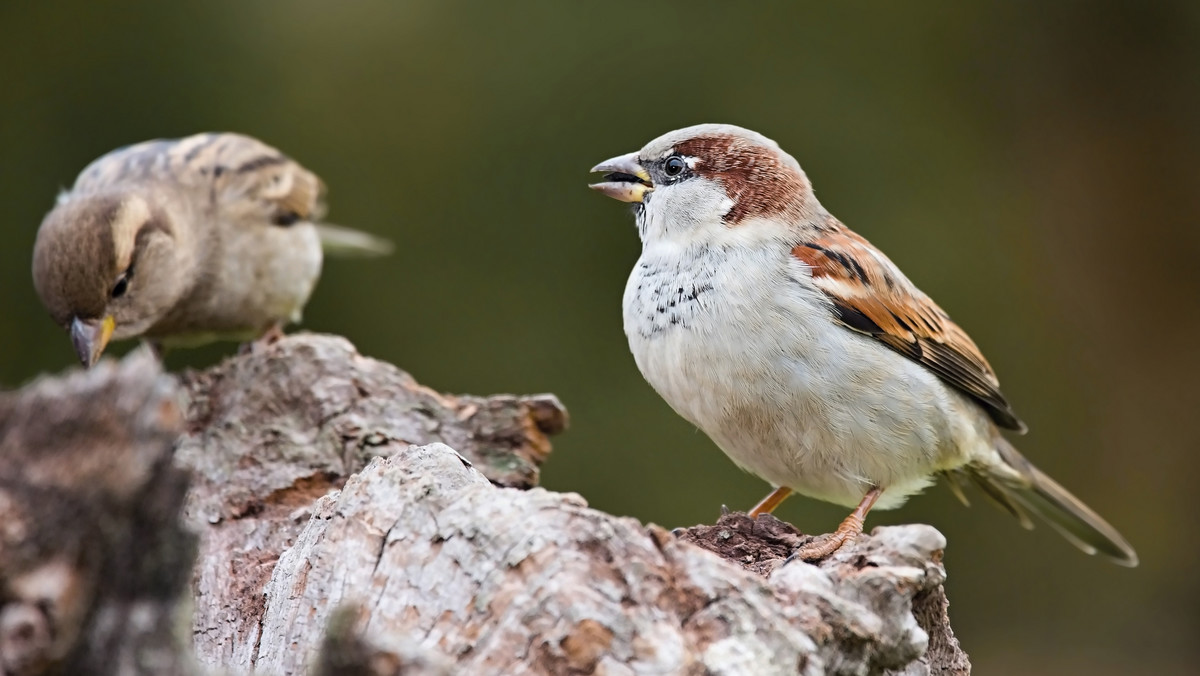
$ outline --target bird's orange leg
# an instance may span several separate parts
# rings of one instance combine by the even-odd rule
[[[821,536],[800,547],[790,558],[797,558],[807,561],[819,560],[829,556],[854,539],[863,532],[864,522],[868,513],[882,493],[882,489],[876,487],[869,490],[855,509],[839,526],[834,533]]]
[[[282,322],[273,322],[265,328],[259,336],[247,342],[241,344],[238,350],[238,354],[243,356],[260,352],[264,348],[273,344],[285,336]]]
[[[283,327],[283,322],[277,321],[268,326],[260,336],[257,341],[265,345],[269,345],[274,343],[286,336]]]
[[[785,499],[791,495],[792,489],[785,487],[778,487],[771,493],[765,497],[748,512],[748,517],[755,518],[762,514],[769,514],[782,503]]]

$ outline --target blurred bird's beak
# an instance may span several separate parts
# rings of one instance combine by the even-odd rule
[[[96,363],[104,351],[115,329],[115,321],[111,315],[100,319],[73,319],[70,326],[71,339],[75,350],[84,368],[90,368]]]
[[[589,187],[617,200],[625,202],[642,202],[646,194],[653,191],[653,184],[648,173],[638,162],[637,153],[629,153],[603,162],[592,168],[591,172],[607,172],[604,182],[589,185]]]

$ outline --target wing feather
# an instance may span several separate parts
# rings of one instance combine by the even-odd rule
[[[996,423],[1006,428],[1023,432],[1025,428],[999,390],[999,382],[990,366],[970,337],[939,307],[906,278],[892,262],[863,238],[836,222],[793,248],[792,254],[811,269],[814,284],[830,298],[836,318],[848,328],[871,336],[891,349],[924,366],[952,386],[971,397],[986,410]]]
[[[322,196],[325,188],[318,177],[276,149],[248,136],[231,133],[206,133],[175,140],[154,140],[115,150],[94,161],[80,173],[71,193],[88,193],[118,188],[125,184],[147,182],[167,183],[180,188],[192,188],[237,222],[237,217],[251,217],[249,222],[264,221],[285,227],[299,221],[316,221],[323,213]]]

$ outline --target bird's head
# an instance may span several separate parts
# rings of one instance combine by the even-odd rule
[[[640,233],[645,243],[665,240],[680,243],[716,244],[731,238],[785,236],[790,229],[821,211],[808,179],[796,161],[771,140],[755,132],[734,125],[704,124],[673,131],[653,140],[639,151],[607,160],[591,170],[605,173],[605,180],[590,187],[621,201],[635,203]]]
[[[162,317],[182,292],[182,274],[176,263],[174,234],[168,214],[148,197],[123,191],[69,197],[55,207],[44,219],[37,234],[33,258],[33,281],[38,295],[54,321],[68,331],[80,361],[88,368],[98,360],[110,340],[140,335]]]

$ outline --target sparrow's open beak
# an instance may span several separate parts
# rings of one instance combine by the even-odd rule
[[[104,351],[110,339],[115,328],[115,321],[111,315],[100,319],[73,319],[70,326],[71,340],[78,357],[85,368],[90,368],[97,362]]]
[[[638,162],[637,153],[629,153],[603,162],[592,168],[591,172],[607,172],[604,182],[589,185],[589,187],[617,200],[625,202],[642,202],[646,194],[654,190],[653,184],[648,173]]]

